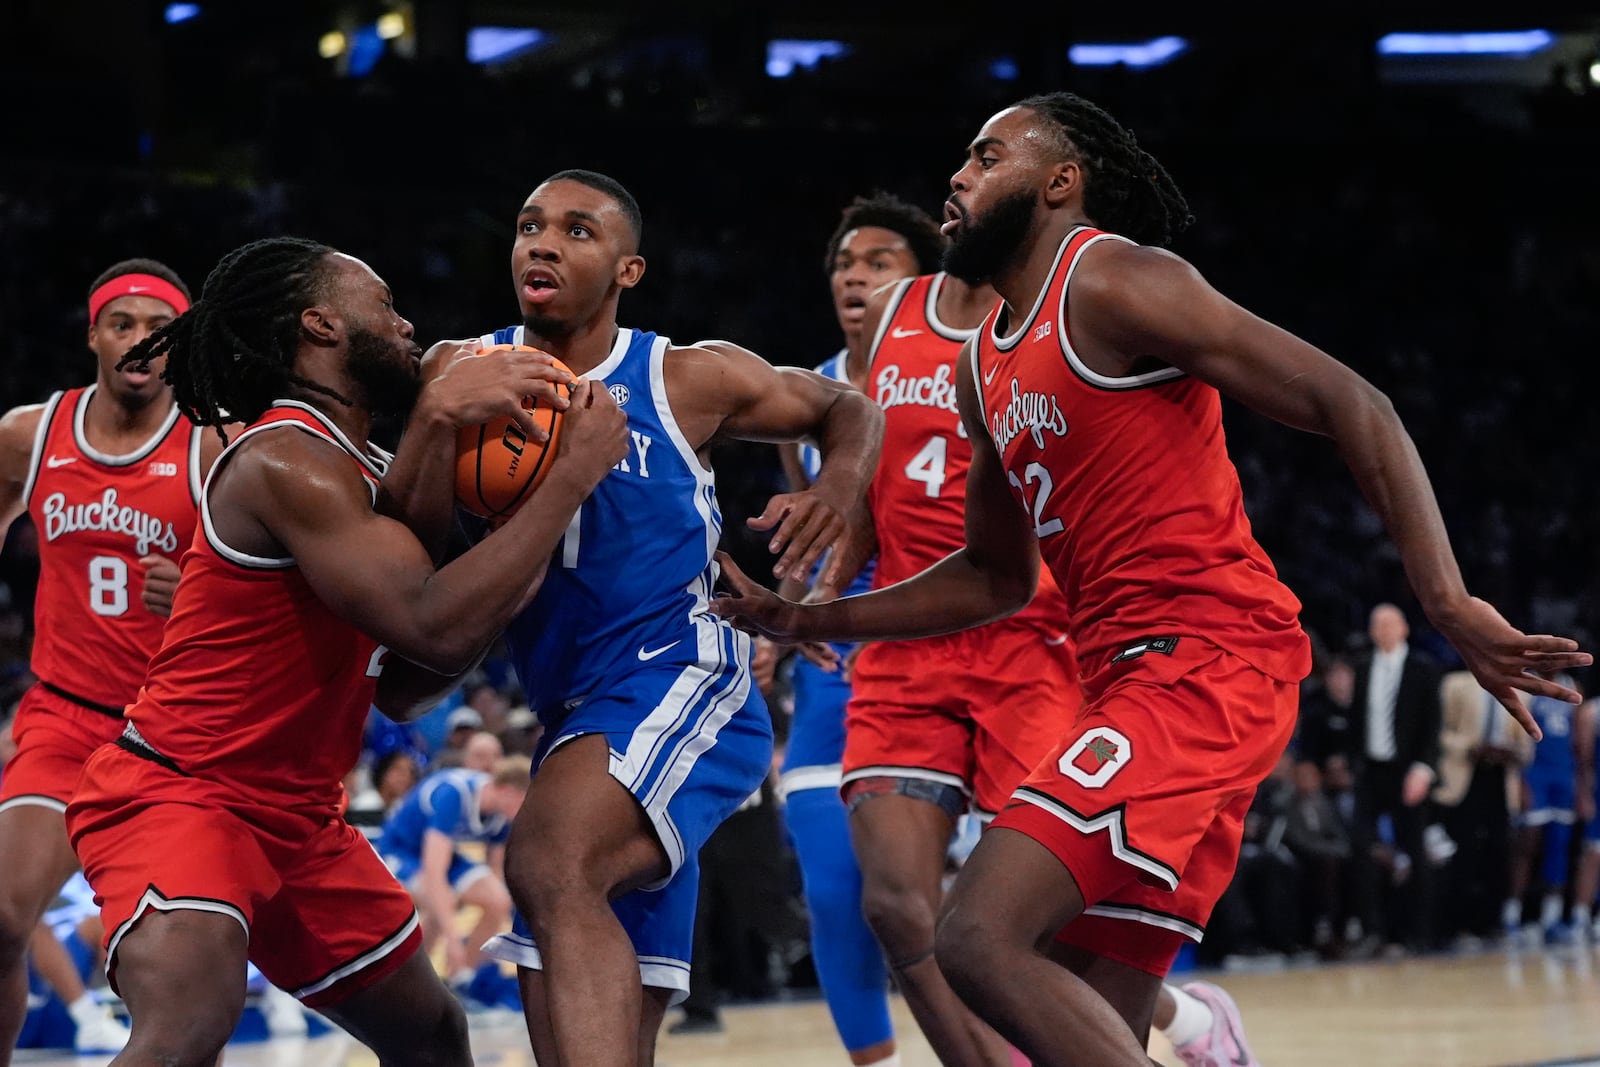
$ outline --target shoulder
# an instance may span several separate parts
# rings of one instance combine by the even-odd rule
[[[1202,280],[1199,271],[1183,258],[1164,249],[1139,245],[1116,239],[1099,240],[1084,249],[1072,276],[1072,295],[1074,302],[1085,299],[1115,305],[1133,301],[1135,295],[1146,293],[1153,289],[1196,283]]]
[[[0,474],[9,479],[19,482],[26,478],[35,441],[47,404],[34,404],[13,408],[0,417]]]
[[[0,417],[0,446],[10,450],[13,446],[21,445],[31,451],[33,440],[48,405],[43,403],[20,406],[13,408]]]
[[[356,461],[335,441],[298,423],[285,422],[280,425],[250,433],[238,442],[226,468],[234,479],[267,493],[274,502],[288,500],[300,503],[313,503],[331,496],[348,494],[352,487],[365,485]],[[363,488],[362,500],[370,500]]]

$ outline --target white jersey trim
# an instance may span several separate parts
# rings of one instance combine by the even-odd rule
[[[714,485],[715,473],[707,468],[684,433],[673,413],[665,382],[664,356],[670,343],[668,339],[658,335],[653,343],[649,356],[649,376],[653,401],[658,418],[691,472],[702,486]]]
[[[999,333],[1001,315],[999,311],[991,316],[990,337],[1000,351],[1007,351],[1016,346],[1031,328],[1041,309],[1068,245],[1079,231],[1087,227],[1075,227],[1066,234],[1046,275],[1046,282],[1041,288],[1030,311],[1013,332],[1003,337]],[[1001,313],[1010,306],[1001,304]]]
[[[381,944],[346,964],[314,983],[291,991],[296,998],[305,999],[329,988],[341,981],[371,966],[403,945],[404,941],[418,926],[418,917],[414,912],[408,922]]]
[[[191,437],[188,453],[188,478],[192,498],[196,506],[199,506],[204,488],[203,473],[201,469],[202,459],[202,438],[207,429],[194,425],[191,430]]]
[[[40,467],[44,459],[44,447],[52,423],[64,395],[64,391],[58,391],[51,396],[42,409],[40,421],[35,433],[28,474],[25,482],[21,499],[24,509],[31,508],[31,497]]]
[[[1075,373],[1086,382],[1103,389],[1120,390],[1136,388],[1184,377],[1186,373],[1175,367],[1167,367],[1137,375],[1125,376],[1107,376],[1094,371],[1083,362],[1072,346],[1067,327],[1067,301],[1071,278],[1085,252],[1097,242],[1108,239],[1131,244],[1136,243],[1119,235],[1103,233],[1089,239],[1079,249],[1068,266],[1066,275],[1062,282],[1060,298],[1056,313],[1059,326],[1056,332],[1062,352]]]
[[[249,925],[242,911],[228,903],[211,899],[180,897],[167,898],[151,885],[140,899],[132,915],[117,928],[108,946],[105,966],[108,977],[114,965],[117,949],[121,940],[141,917],[149,910],[168,912],[187,910],[200,911],[229,916],[239,922],[248,940],[250,933]]]
[[[842,764],[834,764],[797,767],[782,773],[778,782],[776,792],[779,800],[783,800],[795,793],[807,790],[827,788],[837,790],[842,785]]]
[[[899,309],[909,288],[916,280],[916,276],[910,276],[893,283],[894,287],[888,299],[876,330],[867,351],[866,369],[869,374],[876,360],[878,350],[883,339],[890,330],[892,321]]]
[[[688,997],[691,966],[689,962],[668,957],[650,956],[638,956],[642,986],[670,990],[669,1006],[677,1005]],[[541,952],[531,939],[515,933],[502,933],[493,937],[482,946],[481,951],[492,958],[530,970],[543,970]]]
[[[261,557],[239,551],[226,544],[215,529],[209,505],[209,489],[233,452],[245,441],[256,434],[280,428],[294,428],[311,436],[329,440],[327,436],[304,424],[293,420],[283,420],[251,427],[243,432],[224,449],[205,478],[202,488],[199,509],[203,530],[208,544],[225,560],[243,568],[283,570],[295,566],[294,557]],[[377,472],[374,465],[349,445],[348,438],[322,416],[305,405],[291,401],[276,401],[273,406],[288,406],[310,411],[338,437],[330,442],[360,461],[369,474]],[[367,481],[374,505],[377,499],[378,487],[374,481]]]
[[[982,325],[969,329],[961,329],[948,325],[941,320],[937,312],[937,300],[948,275],[941,271],[933,276],[925,302],[924,317],[937,335],[947,340],[965,342],[977,334]]]
[[[162,442],[171,431],[181,416],[176,404],[172,405],[166,417],[156,432],[132,452],[120,455],[104,453],[88,444],[85,428],[86,413],[91,399],[98,390],[98,382],[86,388],[80,396],[73,415],[73,429],[74,442],[83,455],[101,465],[116,467],[130,466],[149,456]]]

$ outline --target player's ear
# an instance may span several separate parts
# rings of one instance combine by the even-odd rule
[[[644,258],[638,255],[630,255],[622,258],[619,262],[616,274],[616,282],[620,288],[631,288],[637,285],[644,275],[646,264]]]
[[[1050,174],[1043,193],[1046,204],[1053,208],[1059,206],[1074,195],[1081,196],[1083,183],[1083,172],[1078,162],[1069,160],[1057,163]]]
[[[337,345],[343,336],[344,328],[342,321],[334,309],[326,305],[319,304],[303,309],[300,317],[302,333],[319,345],[330,346]]]

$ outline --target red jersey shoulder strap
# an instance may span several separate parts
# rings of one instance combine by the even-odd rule
[[[908,292],[920,279],[914,276],[892,283],[894,287],[889,296],[875,333],[867,351],[867,369],[869,373],[874,363],[882,340],[889,332],[904,303]]]
[[[70,411],[71,401],[81,390],[55,392],[44,405],[35,433],[28,471],[20,501],[24,509],[32,509],[31,497],[50,442],[53,425],[64,408]]]

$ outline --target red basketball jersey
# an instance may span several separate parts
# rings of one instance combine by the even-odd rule
[[[64,696],[119,713],[136,696],[149,662],[159,646],[166,619],[148,612],[142,601],[143,573],[138,560],[153,553],[177,560],[193,539],[201,479],[199,452],[202,430],[182,417],[175,405],[151,439],[130,454],[110,455],[94,449],[86,439],[85,420],[96,386],[54,394],[42,412],[22,499],[38,533],[40,562],[31,668],[37,677]]]
[[[338,617],[317,597],[291,558],[263,558],[239,552],[219,540],[203,492],[200,508],[202,526],[186,559],[171,618],[136,703],[127,712],[137,737],[184,773],[226,783],[262,801],[297,810],[322,809],[333,815],[343,801],[341,779],[357,762],[365,720],[373,700],[385,648]],[[346,452],[375,494],[387,460],[374,448],[359,449],[332,423],[308,405],[282,400],[241,433],[217,461],[212,478],[241,441],[264,432],[302,431],[321,438]]]
[[[881,457],[867,496],[880,545],[873,585],[881,588],[914,576],[965,546],[965,491],[973,451],[959,416],[955,383],[956,363],[964,343],[977,331],[952,328],[937,318],[936,301],[945,276],[937,273],[904,280],[894,290],[874,340],[866,389],[886,413]],[[1013,619],[1057,633],[1066,632],[1066,604],[1048,571],[1043,568],[1035,600]]]
[[[1070,628],[1086,678],[1091,677],[1123,649],[1146,637],[1191,634],[1206,638],[1280,680],[1297,681],[1310,670],[1309,643],[1297,620],[1300,607],[1251,533],[1236,469],[1227,455],[1218,390],[1171,367],[1123,379],[1103,377],[1085,366],[1072,348],[1067,315],[1068,285],[1085,249],[1097,241],[1126,239],[1089,228],[1077,228],[1064,240],[1044,290],[1025,320],[1003,324],[1003,304],[982,326],[973,362],[986,425],[997,447],[1014,494],[1028,513],[1044,557],[1072,607]]]

